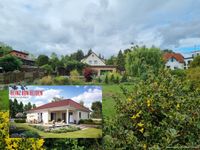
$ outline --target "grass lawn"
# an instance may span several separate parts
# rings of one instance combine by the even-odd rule
[[[103,113],[103,117],[114,117],[116,113],[114,106],[115,106],[115,99],[114,101],[113,96],[117,96],[119,93],[119,95],[123,93],[122,92],[119,85],[115,84],[113,85],[105,85],[101,86],[103,87],[103,97],[102,104],[103,110],[102,108]],[[131,89],[131,85],[123,85],[129,89]]]
[[[42,138],[98,138],[102,137],[102,130],[100,129],[93,128],[89,128],[84,130],[74,131],[75,132],[59,133],[50,133],[41,131],[33,127],[32,127],[25,123],[11,123],[11,125],[13,125],[17,127],[18,128],[23,128],[23,129],[37,132]]]
[[[8,90],[0,90],[0,110],[8,110],[9,108],[9,101],[8,94]]]

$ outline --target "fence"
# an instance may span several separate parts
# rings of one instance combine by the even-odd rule
[[[0,84],[5,84],[14,83],[22,81],[29,81],[29,82],[33,81],[38,78],[40,78],[44,76],[44,73],[42,72],[10,72],[6,73],[0,73]]]

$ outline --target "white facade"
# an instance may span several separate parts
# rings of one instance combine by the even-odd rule
[[[77,122],[81,119],[89,119],[90,117],[90,112],[83,111],[75,109],[76,108],[64,107],[53,107],[55,108],[51,108],[40,110],[36,110],[33,112],[31,112],[27,113],[27,122],[32,122],[48,124],[50,121],[54,120],[56,122],[63,120],[66,124],[73,123],[79,123]]]
[[[179,69],[184,69],[184,63],[181,63],[174,58],[172,58],[168,59],[168,60],[165,64],[166,67],[172,70]]]
[[[184,69],[188,69],[190,64],[193,60],[193,58],[191,57],[187,57],[189,58],[184,58],[185,64]]]
[[[95,53],[92,52],[88,57],[81,60],[81,62],[85,63],[91,66],[105,66],[106,65],[104,61],[98,57]]]

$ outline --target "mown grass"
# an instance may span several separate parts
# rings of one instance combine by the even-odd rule
[[[41,131],[35,128],[30,126],[26,123],[11,123],[11,125],[13,125],[20,129],[21,129],[37,132],[41,137],[42,138],[101,138],[102,136],[102,130],[100,129],[93,128],[89,128],[84,130],[74,131],[75,132],[59,133],[50,133]]]
[[[0,111],[7,110],[9,109],[9,103],[8,90],[0,90]]]
[[[103,109],[102,110],[103,116],[104,118],[109,117],[114,117],[116,114],[115,107],[115,103],[114,96],[123,96],[121,95],[122,93],[122,89],[121,91],[120,85],[112,84],[114,85],[105,85],[101,86],[103,87],[103,96],[102,105]],[[132,86],[130,85],[122,85],[125,87],[130,90]]]

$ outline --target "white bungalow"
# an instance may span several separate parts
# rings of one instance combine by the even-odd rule
[[[27,122],[30,123],[40,123],[47,124],[53,121],[57,122],[62,121],[66,123],[66,124],[75,123],[79,123],[77,122],[81,119],[89,119],[90,117],[90,110],[82,105],[70,99],[65,99],[67,100],[62,100],[48,103],[30,110],[30,111],[27,112]]]

